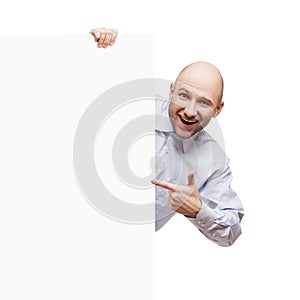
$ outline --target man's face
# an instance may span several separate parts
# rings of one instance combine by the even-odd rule
[[[208,124],[211,119],[219,114],[223,106],[223,102],[219,103],[220,90],[220,86],[216,80],[213,80],[214,77],[204,76],[204,79],[200,77],[193,77],[190,71],[188,69],[188,74],[184,74],[180,75],[175,83],[170,86],[170,96],[169,115],[174,131],[179,137],[188,138],[203,129]],[[195,75],[199,75],[199,71],[198,73]]]

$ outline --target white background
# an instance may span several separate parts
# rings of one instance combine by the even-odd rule
[[[43,93],[36,94],[37,83],[31,78],[47,78],[46,74],[59,74],[60,70],[43,67],[49,53],[45,50],[45,57],[39,56],[40,68],[32,71],[29,63],[18,61],[18,57],[27,60],[22,39],[17,36],[14,51],[4,51],[1,60],[19,63],[23,70],[7,67],[1,70],[1,181],[1,282],[3,286],[0,291],[1,299],[67,299],[114,299],[123,293],[123,299],[153,299],[154,287],[153,280],[155,263],[156,299],[187,299],[191,298],[224,299],[283,298],[299,299],[297,275],[299,269],[298,216],[299,206],[298,183],[299,158],[298,131],[300,47],[298,41],[299,22],[297,1],[187,1],[181,2],[143,1],[85,1],[83,5],[73,1],[54,1],[47,3],[36,1],[11,1],[0,5],[0,27],[2,33],[39,33],[49,42],[49,33],[64,34],[86,34],[92,28],[98,26],[117,27],[121,34],[155,34],[155,77],[174,79],[183,66],[195,60],[205,60],[217,64],[225,78],[224,109],[219,118],[225,138],[226,151],[230,158],[234,177],[233,186],[241,197],[246,213],[242,223],[243,233],[232,248],[222,248],[208,241],[185,219],[177,216],[155,235],[155,250],[151,242],[153,235],[148,226],[130,226],[113,222],[103,217],[90,207],[79,192],[72,171],[72,140],[77,121],[86,105],[105,89],[114,78],[109,72],[105,76],[101,68],[89,77],[98,76],[101,85],[94,80],[87,91],[81,86],[83,102],[73,106],[72,99],[84,77],[78,77],[75,85],[58,80],[42,85]],[[76,61],[83,69],[86,63],[72,54],[72,49],[62,53],[69,58],[70,69]],[[98,60],[109,61],[110,54],[120,51],[110,48]],[[117,61],[120,69],[126,69],[128,62],[126,55]],[[61,95],[69,102],[53,103],[51,97]],[[126,80],[140,75],[127,67]],[[132,40],[132,56],[140,40]],[[58,174],[59,166],[64,171]]]

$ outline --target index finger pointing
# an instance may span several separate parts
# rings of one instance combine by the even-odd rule
[[[154,179],[155,180],[151,180],[151,184],[152,183],[163,188],[167,189],[171,191],[174,191],[176,189],[176,185],[174,184],[163,181],[161,181]]]

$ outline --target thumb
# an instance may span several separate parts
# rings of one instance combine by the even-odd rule
[[[195,185],[194,175],[194,171],[192,171],[192,172],[188,174],[188,185],[190,186],[191,185]]]

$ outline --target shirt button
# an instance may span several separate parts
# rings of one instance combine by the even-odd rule
[[[216,236],[215,232],[212,236],[216,237],[214,236]]]
[[[199,225],[201,225],[201,221],[197,221],[195,222]]]

